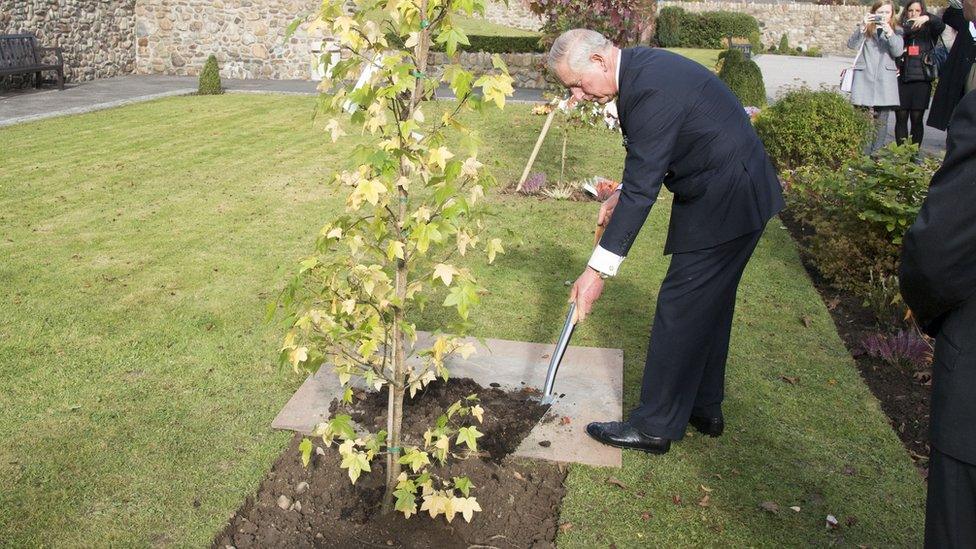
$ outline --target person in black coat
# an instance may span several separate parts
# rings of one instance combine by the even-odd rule
[[[959,102],[948,129],[947,151],[943,164],[933,177],[928,194],[914,223],[904,238],[899,277],[901,294],[923,330],[935,337],[930,422],[930,452],[925,532],[925,547],[976,547],[976,208],[976,95],[973,90]],[[966,16],[976,20],[976,0],[967,0]]]
[[[674,195],[665,253],[673,256],[659,293],[645,366],[640,403],[626,421],[588,424],[587,433],[602,443],[654,453],[666,453],[672,440],[681,439],[689,423],[706,434],[718,437],[724,428],[723,410],[725,368],[737,288],[743,271],[769,219],[785,206],[775,170],[740,101],[716,75],[696,62],[665,50],[642,47],[620,50],[594,30],[574,29],[558,37],[549,53],[549,67],[576,99],[589,99],[605,103],[616,97],[626,156],[621,189],[602,205],[598,221],[606,229],[586,268],[572,288],[570,300],[576,303],[580,320],[584,319],[602,292],[604,277],[615,275],[649,213],[663,183]]]
[[[950,5],[945,11],[942,18],[945,24],[953,28],[958,33],[950,51],[936,89],[927,121],[927,125],[944,131],[948,126],[954,109],[967,90],[976,58],[976,40],[960,6],[954,0],[950,0]]]
[[[921,144],[924,134],[923,116],[931,101],[931,83],[936,79],[935,66],[930,56],[946,26],[938,16],[928,13],[924,0],[907,0],[907,4],[902,12],[900,25],[902,30],[904,42],[904,52],[899,59],[899,70],[898,83],[900,107],[896,109],[895,138],[900,145],[908,138],[908,122],[911,118],[911,138],[913,143]]]

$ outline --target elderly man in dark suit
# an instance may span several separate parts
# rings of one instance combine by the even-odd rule
[[[664,253],[673,256],[659,293],[644,372],[640,404],[624,422],[592,423],[586,428],[589,435],[606,444],[653,453],[666,453],[672,440],[681,440],[689,423],[707,435],[718,436],[723,432],[724,376],[737,287],[743,271],[767,223],[784,205],[777,175],[740,102],[723,82],[700,64],[665,50],[645,48],[618,49],[598,32],[578,28],[560,35],[549,52],[549,68],[576,98],[605,103],[616,97],[626,156],[621,189],[602,205],[598,222],[606,228],[601,240],[571,292],[570,300],[576,303],[580,320],[584,319],[602,292],[604,278],[615,275],[649,213],[663,183],[675,195]]]
[[[976,548],[976,93],[975,89],[964,96],[955,109],[948,131],[947,153],[943,163],[932,179],[927,197],[916,220],[904,238],[900,276],[901,293],[923,329],[936,338],[931,401],[929,478],[924,546],[932,548],[953,547]],[[964,6],[967,19],[976,20],[976,0],[967,0]]]

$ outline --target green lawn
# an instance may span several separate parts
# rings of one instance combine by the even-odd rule
[[[268,428],[273,417],[302,381],[273,362],[282,332],[262,322],[264,307],[341,202],[325,185],[334,169],[345,162],[354,139],[331,145],[311,119],[313,98],[285,96],[226,95],[176,98],[0,129],[0,487],[0,546],[204,546],[259,482],[290,436]],[[728,372],[727,434],[720,439],[687,438],[662,458],[626,452],[622,470],[572,467],[561,520],[572,523],[558,541],[568,547],[663,545],[761,546],[841,544],[883,546],[918,545],[922,532],[923,484],[874,399],[859,378],[785,231],[773,220],[742,284]],[[494,266],[473,265],[489,293],[475,315],[478,336],[552,342],[561,324],[568,287],[588,258],[595,204],[546,201],[508,196],[491,197],[498,211],[493,230],[518,234]],[[594,316],[577,331],[575,344],[623,348],[625,360],[625,406],[635,405],[656,292],[668,262],[661,254],[670,198],[663,194],[618,278],[610,281]],[[481,157],[503,182],[517,178],[544,119],[512,104],[503,114],[478,122],[486,142]],[[575,176],[618,175],[624,158],[618,135],[590,130],[572,133],[567,170]],[[557,175],[561,140],[549,138],[535,168]],[[823,527],[828,513],[841,519],[839,531]],[[780,505],[777,515],[759,509],[765,500]],[[437,325],[437,311],[422,319],[426,329]],[[626,491],[605,481],[612,475],[627,485]],[[704,487],[710,489],[708,506],[699,506]],[[796,385],[781,381],[782,375],[799,377]]]
[[[679,54],[699,62],[700,63],[710,69],[714,69],[718,62],[718,55],[724,50],[714,49],[686,48],[668,48],[668,50]]]

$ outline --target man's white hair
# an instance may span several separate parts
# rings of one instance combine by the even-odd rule
[[[564,61],[571,70],[579,72],[586,69],[588,60],[592,54],[605,52],[612,46],[611,42],[599,32],[587,29],[578,28],[565,31],[555,40],[548,54],[547,65],[550,72],[554,73],[558,64]]]

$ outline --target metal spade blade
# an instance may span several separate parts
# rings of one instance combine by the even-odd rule
[[[562,331],[551,358],[548,368],[542,399],[543,404],[550,404],[555,400],[552,391],[558,369],[567,348],[575,326],[575,317],[576,303],[571,303]]]

